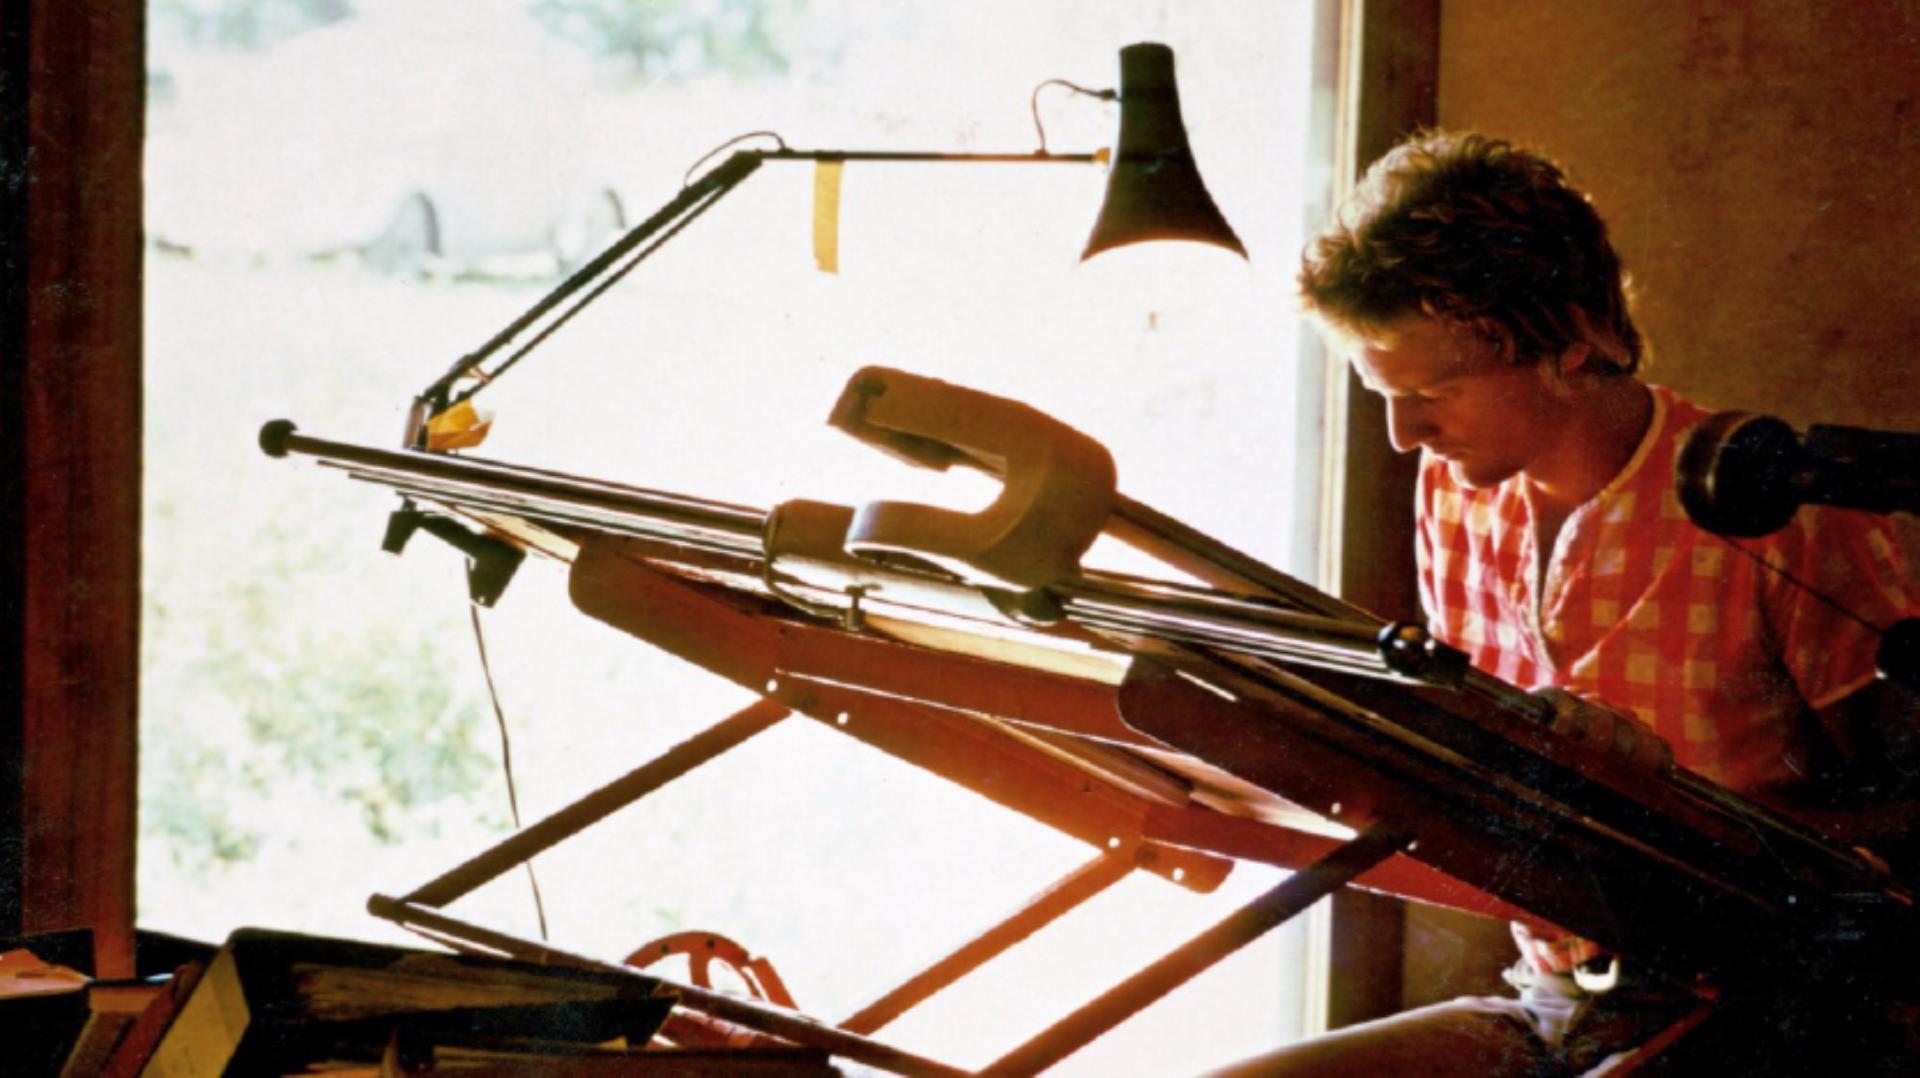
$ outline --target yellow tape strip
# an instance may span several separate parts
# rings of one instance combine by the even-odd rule
[[[480,445],[489,432],[492,420],[491,414],[478,411],[469,401],[462,401],[433,417],[427,424],[427,449],[438,452]]]
[[[825,273],[837,273],[839,241],[838,232],[841,184],[844,161],[819,161],[816,166],[814,188],[813,241],[814,254],[818,269]]]

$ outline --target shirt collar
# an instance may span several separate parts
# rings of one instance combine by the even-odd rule
[[[1596,503],[1609,498],[1634,480],[1667,432],[1671,393],[1665,386],[1649,385],[1653,406],[1653,412],[1644,435],[1630,458],[1621,469],[1589,502]]]

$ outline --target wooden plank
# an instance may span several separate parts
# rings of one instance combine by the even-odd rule
[[[0,347],[1,519],[7,553],[0,569],[0,682],[8,686],[0,727],[9,803],[0,822],[0,931],[31,934],[89,926],[97,931],[95,973],[131,975],[136,779],[141,441],[141,181],[145,67],[142,5],[33,0],[6,8],[4,28],[6,214],[4,347]]]
[[[1329,356],[1330,421],[1338,432],[1332,451],[1339,455],[1322,539],[1333,585],[1342,598],[1394,620],[1419,618],[1413,548],[1413,512],[1417,458],[1394,454],[1388,442],[1384,403],[1363,389],[1340,356]],[[1363,169],[1413,129],[1435,122],[1439,60],[1439,0],[1348,0],[1343,38],[1347,41],[1343,137],[1337,151],[1337,200]],[[1330,965],[1329,1024],[1334,1028],[1397,1012],[1402,1006],[1403,921],[1388,902],[1375,898],[1353,898],[1334,903],[1332,929],[1335,962]]]

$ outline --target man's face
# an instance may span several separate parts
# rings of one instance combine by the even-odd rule
[[[1457,480],[1473,487],[1490,487],[1524,471],[1553,446],[1569,417],[1570,401],[1557,389],[1551,359],[1519,366],[1504,361],[1496,344],[1451,323],[1419,316],[1407,316],[1367,336],[1351,358],[1363,385],[1386,398],[1390,440],[1396,451],[1407,452],[1423,447],[1448,461]]]

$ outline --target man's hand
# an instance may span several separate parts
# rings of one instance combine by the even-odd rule
[[[1535,696],[1550,703],[1553,709],[1550,727],[1555,733],[1572,740],[1593,754],[1650,774],[1663,775],[1675,766],[1671,746],[1633,716],[1598,701],[1584,699],[1563,689],[1547,688],[1535,691]]]

